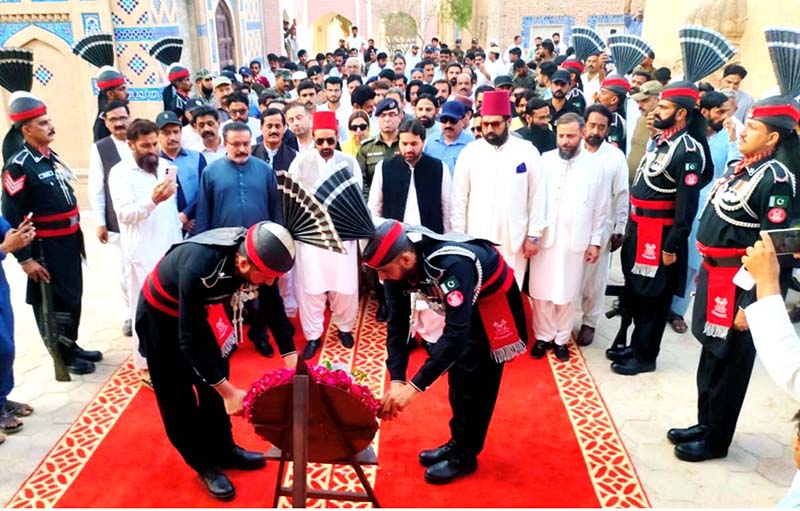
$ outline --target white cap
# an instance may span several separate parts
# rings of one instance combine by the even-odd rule
[[[307,78],[307,73],[303,71],[295,71],[292,75],[292,79],[295,80],[302,80]]]

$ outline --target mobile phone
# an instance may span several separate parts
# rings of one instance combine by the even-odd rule
[[[774,246],[777,255],[790,254],[800,252],[800,227],[796,227],[794,228],[770,230],[766,231],[769,235]]]
[[[165,174],[164,181],[167,182],[175,183],[177,178],[177,167],[173,165],[171,165],[166,168]]]

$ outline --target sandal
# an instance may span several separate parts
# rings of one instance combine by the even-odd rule
[[[3,408],[3,412],[14,414],[13,415],[18,418],[29,417],[34,411],[33,407],[25,403],[21,403],[9,400],[7,400]]]
[[[17,432],[22,429],[24,423],[12,414],[4,411],[0,416],[0,433],[7,434],[12,434]]]
[[[675,314],[670,317],[669,321],[670,325],[675,332],[681,334],[685,333],[687,331],[688,327],[683,317]]]

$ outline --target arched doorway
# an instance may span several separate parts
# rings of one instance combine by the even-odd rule
[[[220,68],[230,65],[236,65],[235,35],[233,29],[232,16],[224,1],[220,0],[215,13],[216,35]]]
[[[382,32],[387,49],[392,53],[399,51],[403,52],[408,50],[412,44],[418,41],[418,28],[416,20],[411,16],[404,12],[391,12],[383,15],[382,22],[380,27]]]
[[[338,40],[348,37],[352,23],[349,19],[340,14],[329,13],[318,18],[312,25],[311,29],[313,32],[313,48],[315,52],[326,52],[331,51],[338,46]]]

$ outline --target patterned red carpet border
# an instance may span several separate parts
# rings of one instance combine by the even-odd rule
[[[559,362],[551,353],[549,360],[559,390],[584,456],[597,497],[603,508],[651,507],[629,456],[580,351],[573,344],[569,363]],[[127,361],[118,369],[5,506],[9,508],[33,508],[54,507],[76,478],[139,389],[138,377],[131,362]],[[371,301],[361,308],[357,329],[357,347],[352,350],[345,349],[338,343],[325,343],[319,360],[328,360],[356,368],[367,375],[365,382],[378,398],[382,397],[385,378],[385,336],[383,325],[373,322],[375,303]],[[363,491],[351,467],[325,464],[310,464],[308,471],[308,487],[345,491]],[[361,503],[309,500],[308,507],[370,507],[369,503]],[[363,467],[373,486],[377,476],[377,466]],[[289,500],[282,497],[279,507],[291,507]],[[379,455],[379,433],[372,443]],[[284,481],[286,485],[291,484],[291,467]]]

